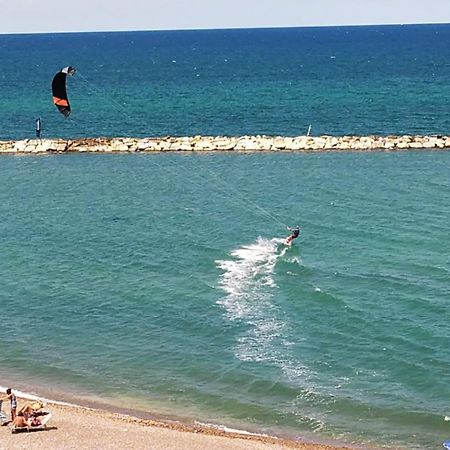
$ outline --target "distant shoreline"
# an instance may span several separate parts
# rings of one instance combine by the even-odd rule
[[[443,150],[450,149],[450,135],[434,135],[426,136],[422,135],[382,136],[371,135],[365,136],[303,136],[291,137],[258,135],[231,137],[224,136],[160,137],[134,138],[124,137],[107,138],[103,137],[89,138],[82,138],[70,140],[60,139],[33,139],[0,141],[0,154],[40,154],[63,153],[124,153],[147,152],[172,152],[176,151],[191,152],[301,152],[338,151],[395,151],[418,150]]]

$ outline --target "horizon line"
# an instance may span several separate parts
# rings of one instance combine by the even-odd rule
[[[4,32],[0,31],[0,36],[48,34],[69,34],[92,33],[145,32],[187,31],[244,30],[273,29],[317,28],[328,28],[351,27],[368,27],[391,26],[415,26],[438,25],[449,25],[450,22],[388,22],[386,23],[359,23],[337,24],[303,25],[268,26],[251,26],[247,27],[243,26],[219,27],[166,28],[162,28],[144,29],[140,28],[132,29],[106,29],[90,30],[50,31],[24,31]]]

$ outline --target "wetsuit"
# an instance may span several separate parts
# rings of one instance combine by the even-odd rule
[[[285,244],[290,245],[292,241],[298,237],[300,232],[300,229],[297,227],[292,230],[292,234],[286,238]]]

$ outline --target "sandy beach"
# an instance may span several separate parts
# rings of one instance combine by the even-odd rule
[[[220,449],[229,450],[250,449],[254,450],[261,449],[273,450],[290,449],[319,450],[343,449],[348,447],[300,443],[271,437],[250,435],[226,432],[201,426],[193,428],[174,422],[157,421],[141,419],[126,415],[88,408],[62,405],[48,403],[44,409],[52,413],[52,417],[49,422],[46,430],[30,432],[12,433],[9,426],[0,427],[0,449],[115,449],[119,448],[142,449]]]

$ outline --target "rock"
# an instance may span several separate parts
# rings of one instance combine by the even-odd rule
[[[158,141],[156,140],[152,140],[142,139],[137,142],[136,149],[138,151],[153,151],[158,149]]]
[[[168,141],[162,140],[164,141],[160,141],[158,145],[158,150],[161,151],[166,151],[170,150],[171,143]]]
[[[277,137],[273,139],[273,147],[276,149],[284,150],[286,145],[284,140],[285,139],[281,137]]]
[[[110,145],[111,146],[106,147],[106,151],[128,152],[129,148],[127,144],[121,140],[116,140],[118,141],[112,141]]]
[[[284,138],[284,149],[289,150],[295,150],[297,146],[297,150],[298,149],[302,147],[298,144],[296,145],[293,138],[289,137],[288,138]]]
[[[256,140],[249,137],[245,137],[241,139],[238,139],[236,144],[234,148],[236,149],[234,150],[246,151],[250,151],[257,150],[258,148],[258,144]]]
[[[180,140],[182,141],[177,141],[170,144],[170,150],[181,151],[191,151],[193,150],[191,145],[189,141],[188,141]]]
[[[236,140],[231,138],[216,138],[213,143],[213,144],[218,150],[223,151],[227,151],[235,149],[236,145]]]
[[[14,145],[14,151],[17,152],[24,152],[28,144],[28,141],[26,140],[24,141],[16,141],[16,143]]]
[[[436,138],[429,138],[429,139],[424,141],[423,144],[423,148],[433,148],[437,147],[437,142]]]
[[[127,138],[129,137],[80,139],[74,140],[48,139],[39,140],[35,139],[28,139],[17,141],[0,141],[0,153],[31,153],[36,154],[51,152],[104,152],[167,151],[302,151],[306,150],[319,151],[327,149],[369,151],[374,149],[399,150],[418,149],[422,148],[433,149],[441,149],[450,148],[450,136],[426,136],[416,135],[388,136],[384,137],[371,135],[367,136],[302,136],[290,137],[258,135],[237,137],[214,136],[173,137],[169,136],[156,138]]]
[[[401,149],[405,149],[410,148],[410,147],[412,143],[413,142],[407,141],[403,139],[396,143],[396,148]]]

